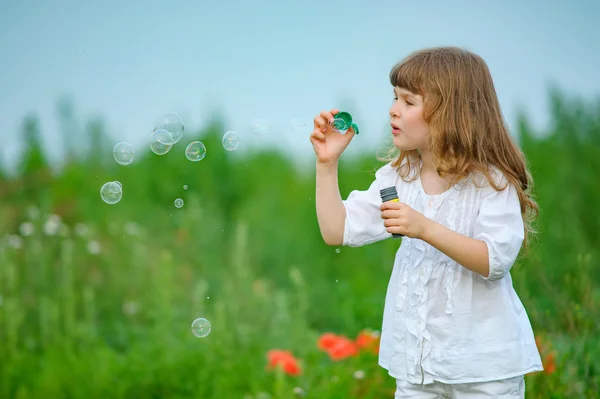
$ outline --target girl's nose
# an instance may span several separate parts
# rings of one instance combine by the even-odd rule
[[[400,115],[400,111],[398,106],[396,102],[394,102],[389,109],[389,113],[390,117],[394,118],[395,117],[399,117]]]

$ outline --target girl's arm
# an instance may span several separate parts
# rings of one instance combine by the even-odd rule
[[[481,275],[488,280],[498,280],[502,278],[509,272],[517,257],[524,239],[524,227],[518,195],[515,187],[509,185],[498,192],[489,186],[484,190],[481,206],[473,227],[473,239],[453,231],[438,223],[428,220],[423,231],[422,239],[450,257],[466,268]]]
[[[487,244],[483,241],[471,238],[451,230],[444,226],[430,219],[427,219],[427,225],[422,236],[423,240],[448,256],[464,267],[487,278],[489,277],[489,258]]]
[[[473,227],[473,238],[458,233],[430,219],[403,203],[386,202],[381,205],[381,216],[389,233],[398,233],[413,238],[422,239],[451,258],[464,267],[479,274],[488,280],[499,280],[507,274],[513,265],[517,257],[524,239],[524,227],[518,195],[515,188],[510,185],[499,192],[491,188],[486,189],[478,215]]]
[[[316,191],[315,195],[317,219],[322,237],[326,244],[334,246],[342,245],[343,241],[346,212],[341,196],[338,184],[338,163],[324,164],[317,162],[316,167]]]

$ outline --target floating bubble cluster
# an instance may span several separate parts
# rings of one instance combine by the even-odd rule
[[[185,130],[184,120],[177,113],[169,112],[157,119],[148,140],[148,146],[154,154],[162,156],[170,152],[179,141],[183,138]],[[123,185],[118,181],[108,181],[100,189],[101,199],[108,204],[117,204],[123,197]],[[135,159],[135,149],[130,143],[120,142],[113,147],[113,157],[118,164],[125,166],[132,164]],[[189,161],[198,162],[204,159],[207,154],[206,146],[200,141],[192,141],[185,148],[185,156]],[[192,322],[191,330],[194,335],[199,338],[203,338],[209,335],[211,331],[211,324],[206,318],[198,318]],[[234,130],[228,130],[222,137],[222,144],[224,149],[229,152],[237,150],[240,145],[240,138]],[[250,130],[254,135],[263,136],[271,133],[272,128],[270,122],[258,118],[251,121]],[[340,113],[333,122],[333,128],[344,133],[350,126],[352,121],[345,117],[344,113]],[[307,129],[307,124],[296,118],[290,122],[289,129],[293,134],[303,134]],[[174,201],[174,206],[179,209],[184,206],[184,200],[177,197]],[[188,189],[188,185],[183,185],[184,190]],[[336,253],[341,252],[337,248]]]

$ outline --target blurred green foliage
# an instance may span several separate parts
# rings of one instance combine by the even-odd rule
[[[314,169],[298,170],[284,154],[274,151],[256,151],[243,155],[221,148],[222,124],[216,121],[202,131],[187,135],[184,141],[203,140],[209,152],[200,164],[183,158],[184,140],[163,157],[146,151],[125,168],[112,161],[111,146],[100,121],[91,121],[82,133],[73,132],[71,105],[63,101],[59,109],[66,146],[64,166],[53,173],[40,142],[40,128],[34,115],[24,118],[22,135],[25,147],[15,176],[0,171],[0,397],[6,398],[290,398],[295,387],[302,387],[307,398],[392,397],[396,382],[377,366],[376,355],[365,354],[334,363],[315,346],[320,334],[330,331],[354,338],[362,329],[380,327],[384,298],[397,241],[389,240],[361,248],[342,248],[339,253],[322,243],[315,215]],[[524,303],[542,346],[548,372],[526,376],[527,398],[593,398],[600,388],[600,371],[595,358],[600,355],[600,185],[596,174],[600,169],[600,102],[568,98],[556,89],[551,94],[552,122],[548,132],[534,132],[524,115],[519,118],[518,139],[527,156],[535,182],[535,194],[541,209],[537,236],[512,271],[516,289]],[[366,153],[357,158],[341,158],[340,188],[344,198],[352,189],[367,189],[378,166],[374,154]],[[266,352],[274,348],[289,350],[302,362],[302,375],[294,377],[266,370]],[[117,205],[104,204],[98,194],[102,183],[118,179],[124,186],[124,197]],[[190,332],[191,321],[204,316],[213,324],[209,337],[198,340]],[[183,197],[186,206],[176,210],[173,199]],[[355,378],[357,369],[365,372],[364,378]]]

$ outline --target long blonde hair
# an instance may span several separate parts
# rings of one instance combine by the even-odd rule
[[[401,87],[424,97],[423,119],[430,125],[430,148],[439,177],[450,177],[449,188],[473,172],[482,172],[491,186],[498,192],[507,186],[500,187],[491,175],[490,166],[495,166],[517,190],[525,227],[525,244],[528,234],[534,232],[532,224],[540,212],[531,194],[533,180],[527,166],[525,156],[510,135],[503,117],[489,68],[481,57],[469,51],[454,47],[435,47],[421,50],[413,53],[393,67],[390,73],[390,82],[395,87]],[[411,163],[420,162],[418,150],[402,151],[398,152],[389,152],[388,157],[379,160],[391,161],[404,181],[414,180],[416,176],[409,178]],[[399,168],[404,163],[408,168]]]

